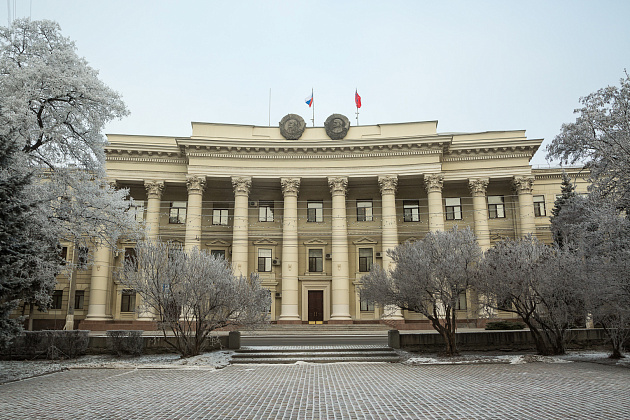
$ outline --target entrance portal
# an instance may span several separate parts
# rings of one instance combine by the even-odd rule
[[[324,290],[308,290],[308,319],[309,323],[323,323],[324,313],[323,300]]]

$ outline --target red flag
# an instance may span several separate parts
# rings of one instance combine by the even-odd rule
[[[361,98],[356,90],[355,91],[355,103],[357,108],[361,108]]]

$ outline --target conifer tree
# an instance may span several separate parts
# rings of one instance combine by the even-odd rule
[[[560,227],[558,225],[558,218],[562,209],[568,202],[576,197],[575,187],[567,173],[563,170],[562,174],[561,195],[556,198],[553,209],[551,211],[552,215],[550,218],[551,224],[550,228],[553,234],[554,241],[561,247],[563,246],[563,239]]]

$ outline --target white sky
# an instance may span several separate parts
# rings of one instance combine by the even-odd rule
[[[544,146],[558,133],[563,122],[572,122],[579,98],[607,85],[616,85],[630,63],[630,1],[410,1],[163,1],[7,0],[7,7],[0,7],[0,24],[7,25],[9,9],[18,17],[55,20],[61,24],[63,34],[76,42],[79,51],[99,73],[107,85],[121,93],[132,115],[107,125],[106,133],[190,136],[190,121],[199,121],[257,125],[269,125],[269,92],[271,88],[271,126],[288,113],[298,113],[310,124],[311,111],[303,100],[314,88],[315,124],[320,127],[330,113],[343,113],[355,124],[354,92],[357,87],[363,101],[359,121],[363,125],[414,121],[439,120],[438,132],[526,129],[528,137],[547,139],[531,163],[545,164]]]

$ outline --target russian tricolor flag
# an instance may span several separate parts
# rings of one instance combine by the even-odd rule
[[[305,99],[306,104],[310,107],[312,106],[313,102],[313,93],[311,93],[311,95]]]

